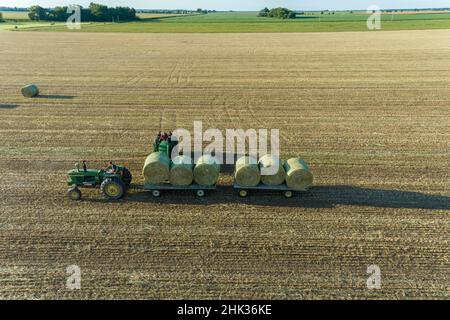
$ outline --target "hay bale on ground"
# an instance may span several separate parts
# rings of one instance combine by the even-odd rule
[[[220,166],[216,158],[210,155],[204,155],[198,159],[197,163],[194,168],[194,180],[197,184],[207,186],[213,185],[217,183],[219,177],[220,171]]]
[[[147,158],[144,164],[143,170],[143,174],[145,183],[158,184],[166,181],[169,179],[170,161],[169,157],[165,154],[160,152],[152,152]]]
[[[184,155],[175,157],[172,161],[171,167],[170,169],[169,180],[172,185],[181,186],[186,186],[192,184],[193,180],[193,166],[191,157]]]
[[[261,182],[266,185],[273,186],[282,184],[285,180],[286,173],[283,164],[282,160],[277,157],[273,155],[268,154],[261,157],[259,161],[259,165],[261,172]]]
[[[24,97],[28,97],[28,98],[37,96],[39,94],[39,90],[37,86],[34,84],[30,84],[21,88],[21,92]]]
[[[286,183],[289,188],[300,191],[305,190],[311,186],[313,181],[313,176],[308,166],[304,160],[300,158],[291,158],[284,163],[284,167],[286,172]]]
[[[235,181],[238,185],[246,187],[250,187],[258,185],[260,181],[261,176],[260,175],[260,170],[256,159],[248,156],[240,157],[236,162],[235,167]]]

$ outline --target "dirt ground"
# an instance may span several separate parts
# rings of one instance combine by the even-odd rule
[[[294,299],[405,298],[450,298],[449,252],[450,236],[450,30],[389,32],[289,34],[109,34],[0,32],[0,252],[0,298],[142,298],[159,299],[198,298]],[[78,161],[86,159],[90,168],[103,166],[111,159],[130,166],[137,184],[142,182],[140,172],[156,131],[178,128],[192,129],[194,119],[203,121],[204,128],[278,128],[281,133],[282,157],[300,155],[310,163],[315,177],[315,188],[290,200],[271,193],[253,194],[249,199],[239,199],[230,188],[230,172],[223,172],[218,191],[201,200],[188,193],[165,194],[159,199],[135,190],[119,202],[107,203],[96,190],[83,191],[83,201],[75,202],[66,199],[66,173]],[[77,265],[81,270],[81,290],[66,289],[66,266]],[[381,290],[367,289],[367,267],[375,264],[381,269]],[[42,96],[28,100],[20,95],[20,87],[27,83],[38,83]]]

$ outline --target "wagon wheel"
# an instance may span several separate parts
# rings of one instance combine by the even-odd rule
[[[239,190],[239,196],[243,198],[247,197],[248,195],[248,191],[243,189],[241,190]]]
[[[294,194],[292,191],[289,190],[284,192],[284,196],[287,198],[292,198]]]
[[[68,198],[72,200],[80,200],[81,198],[81,192],[79,188],[75,186],[71,188],[70,188],[67,193]]]
[[[159,190],[153,190],[152,193],[153,197],[160,197],[161,193]]]

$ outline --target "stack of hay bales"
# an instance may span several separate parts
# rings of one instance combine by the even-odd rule
[[[304,160],[300,158],[291,158],[284,163],[284,168],[286,172],[286,183],[288,187],[294,190],[302,191],[305,190],[311,186],[313,181],[313,176],[308,166]]]
[[[277,186],[286,183],[287,187],[293,190],[302,191],[308,189],[312,184],[313,180],[313,176],[308,166],[304,160],[300,158],[291,158],[284,162],[277,157],[272,155],[264,155],[258,162],[253,158],[248,156],[244,156],[236,160],[234,176],[235,182],[242,187],[255,187],[261,182],[266,185],[271,186]],[[216,158],[210,155],[204,155],[198,159],[197,164],[193,165],[191,157],[185,155],[177,156],[171,161],[169,157],[164,152],[153,152],[146,159],[143,169],[143,174],[145,183],[152,184],[160,184],[168,181],[175,186],[190,186],[194,180],[198,185],[211,186],[216,184],[218,180],[220,172],[220,165]]]
[[[283,164],[282,160],[277,157],[273,155],[268,154],[261,157],[259,161],[259,166],[261,170],[261,182],[266,185],[271,186],[275,186],[283,184],[285,180],[286,173]]]
[[[200,185],[207,186],[215,185],[218,180],[220,172],[220,167],[219,163],[216,158],[210,155],[204,155],[198,159],[193,172],[195,182]]]
[[[243,156],[236,161],[235,167],[235,171],[234,175],[235,181],[238,185],[246,187],[252,187],[258,185],[260,182],[261,177],[260,173],[260,169],[257,163],[257,160],[251,157],[247,156]]]
[[[28,98],[37,96],[39,94],[39,90],[37,86],[34,84],[30,84],[28,85],[27,85],[22,88],[21,87],[21,92],[24,97],[28,97]]]
[[[261,183],[268,186],[278,186],[286,182],[287,187],[293,190],[299,191],[303,191],[309,188],[312,184],[313,180],[313,176],[308,166],[304,160],[300,158],[292,158],[284,162],[284,161],[273,155],[268,154],[261,157],[257,164],[254,159],[248,156],[241,157],[236,161],[234,177],[236,184],[243,187],[254,187]]]
[[[144,164],[143,170],[144,182],[151,184],[157,184],[162,183],[169,180],[169,173],[171,161],[167,155],[161,152],[152,152],[147,158]]]
[[[169,180],[172,185],[179,186],[187,186],[193,183],[193,166],[191,157],[185,155],[181,155],[176,157],[172,161],[169,176]]]

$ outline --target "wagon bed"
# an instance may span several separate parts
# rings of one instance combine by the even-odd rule
[[[133,187],[136,189],[151,191],[154,197],[159,197],[162,191],[182,191],[191,190],[195,192],[198,197],[205,197],[205,191],[215,190],[217,189],[216,185],[207,186],[194,183],[190,185],[186,186],[177,186],[173,185],[167,182],[160,184],[154,184],[144,183],[143,185],[135,186]]]

